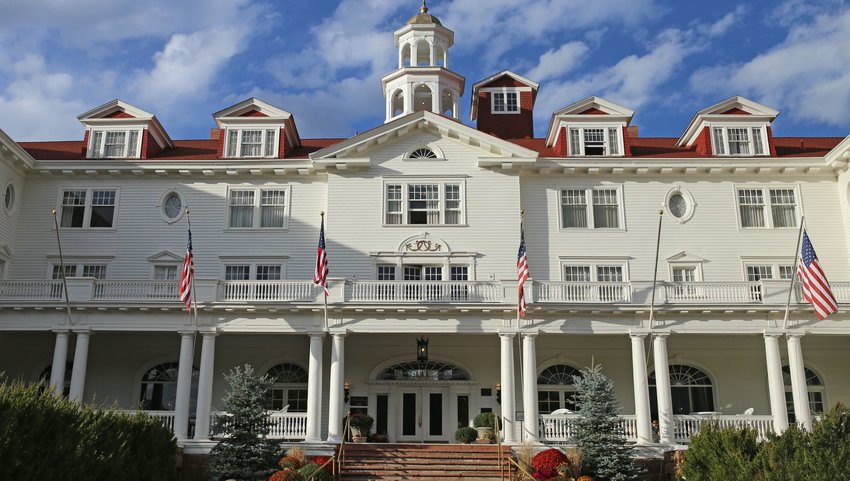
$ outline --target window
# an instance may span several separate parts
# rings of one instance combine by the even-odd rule
[[[14,209],[16,199],[15,194],[15,189],[13,184],[9,182],[6,186],[4,193],[4,207],[7,213],[12,213],[13,207]]]
[[[78,190],[63,190],[60,209],[61,213],[60,226],[64,228],[111,228],[114,224],[115,209],[117,201],[117,189],[80,189]]]
[[[571,366],[563,364],[557,364],[544,369],[538,376],[537,384],[538,386],[538,402],[540,414],[549,414],[559,409],[567,409],[571,411],[576,410],[576,397],[577,389],[575,383],[575,377],[582,377],[579,370]]]
[[[812,415],[820,414],[824,412],[825,400],[824,402],[825,387],[819,376],[812,370],[806,367],[804,370],[810,410]],[[782,366],[783,378],[785,389],[786,408],[788,413],[789,422],[796,423],[794,411],[793,393],[789,366]]]
[[[65,277],[90,277],[101,280],[106,278],[107,265],[103,264],[65,264]],[[62,277],[61,265],[56,264],[52,266],[52,280],[61,279]]]
[[[737,189],[737,198],[740,216],[740,226],[746,228],[774,228],[797,227],[797,199],[798,195],[796,189],[788,187],[778,188],[747,187]]]
[[[459,182],[412,182],[408,183],[386,183],[385,188],[385,225],[461,225],[464,217],[463,204],[463,184]]]
[[[73,367],[73,363],[67,360],[64,372],[63,384],[59,390],[61,390],[63,397],[67,398],[69,396]],[[52,373],[52,364],[50,364],[42,371],[38,380],[48,387]]]
[[[672,216],[678,219],[684,217],[687,211],[688,206],[686,200],[682,194],[677,192],[670,196],[667,203],[668,211]]]
[[[623,153],[621,134],[620,136],[621,127],[597,126],[589,126],[587,127],[570,127],[568,140],[569,150],[569,156],[619,156]]]
[[[702,412],[711,412],[715,410],[713,390],[713,383],[706,373],[692,366],[672,364],[669,367],[669,377],[673,408],[673,414],[688,414]],[[648,379],[650,393],[651,415],[653,419],[658,419],[656,378],[657,372],[652,372]]]
[[[565,283],[560,294],[567,302],[590,303],[623,302],[630,300],[630,287],[625,283],[625,266],[621,264],[600,263],[576,264],[563,264],[563,274]]]
[[[769,154],[765,148],[767,144],[766,140],[763,136],[765,130],[761,127],[716,127],[712,127],[712,144],[714,155],[723,156],[721,155],[743,156],[752,155],[759,156]]]
[[[280,410],[286,407],[288,412],[307,412],[307,389],[308,375],[306,370],[301,366],[291,363],[280,363],[269,369],[266,375],[272,379],[273,383],[267,394],[268,408],[274,410]]]
[[[492,113],[519,113],[520,111],[518,99],[518,92],[494,92],[493,94]]]
[[[286,201],[288,188],[261,189],[245,188],[232,188],[229,193],[229,227],[238,229],[245,228],[286,228],[288,223],[287,216],[287,205]]]
[[[169,362],[155,366],[147,371],[142,378],[139,402],[142,409],[157,411],[174,411],[176,404],[179,363],[175,362]],[[199,374],[199,370],[193,366],[190,393],[190,413],[195,412]]]
[[[697,282],[697,270],[695,266],[687,266],[685,267],[672,267],[672,282]]]
[[[438,157],[436,153],[432,150],[427,148],[417,148],[411,152],[408,158],[413,159],[437,159]]]
[[[143,130],[91,130],[89,145],[87,146],[88,158],[137,158],[141,156],[140,149],[141,145],[139,140]]]
[[[227,144],[225,148],[226,157],[230,158],[237,157],[262,157],[273,158],[278,156],[278,147],[277,143],[278,129],[248,128],[243,129],[227,129]]]
[[[165,197],[162,203],[162,211],[166,218],[170,220],[174,220],[180,217],[183,212],[183,205],[182,200],[179,194],[175,192],[169,192]]]
[[[5,279],[6,261],[2,259],[0,259],[0,280],[4,280]]]
[[[790,280],[793,274],[794,267],[793,260],[788,260],[789,264],[781,263],[754,264],[745,266],[746,271],[747,281],[753,282],[757,282],[764,279],[779,279]]]
[[[620,228],[620,188],[592,188],[590,189],[564,189],[560,190],[562,226],[566,228]],[[588,206],[588,200],[592,201],[592,205]]]
[[[169,281],[177,280],[177,265],[154,265],[154,280],[158,280]]]

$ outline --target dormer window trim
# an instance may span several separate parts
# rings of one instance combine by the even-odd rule
[[[767,132],[768,124],[714,123],[708,124],[710,130],[712,151],[713,156],[752,157],[770,156]]]
[[[503,87],[504,88],[481,89],[491,93],[491,114],[499,115],[510,114],[521,114],[520,96],[520,92],[524,89],[512,87]],[[531,90],[527,88],[524,90]]]
[[[563,124],[566,128],[568,157],[624,157],[623,124],[600,123],[596,124]],[[602,137],[597,136],[601,130]]]
[[[87,147],[87,158],[140,158],[145,129],[139,128],[116,127],[114,128],[91,128],[89,134],[89,141]],[[120,146],[121,150],[116,152],[116,146]],[[122,140],[119,143],[119,136]]]
[[[227,127],[224,133],[225,137],[224,158],[279,158],[279,137],[282,126],[273,125],[243,125],[238,127]],[[254,154],[252,150],[259,153]]]

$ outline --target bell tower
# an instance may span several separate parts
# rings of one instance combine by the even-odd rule
[[[442,25],[439,19],[430,13],[425,1],[423,0],[419,13],[409,19],[405,26],[394,32],[394,39],[398,52],[398,69],[381,78],[385,98],[386,110],[385,123],[402,116],[422,110],[427,110],[459,120],[459,99],[463,94],[466,79],[449,69],[449,49],[453,46],[454,33]]]

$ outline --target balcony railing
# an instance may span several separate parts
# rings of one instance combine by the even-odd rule
[[[271,425],[267,436],[271,439],[301,440],[306,439],[307,427],[307,413],[303,412],[296,412],[292,413],[288,412],[269,411],[268,415]],[[216,422],[216,418],[225,419],[224,424],[226,427],[228,414],[224,412],[212,412],[210,418],[211,436],[216,437],[220,437],[220,432],[218,433],[214,430],[219,426]]]
[[[607,304],[624,303],[630,303],[632,299],[632,288],[630,283],[626,282],[535,282],[534,287],[535,302]]]
[[[499,282],[489,281],[482,282],[468,281],[358,281],[346,281],[345,292],[345,300],[353,302],[382,302],[405,303],[460,303],[469,302],[478,303],[502,301],[502,287]]]
[[[218,300],[232,302],[275,302],[298,301],[313,301],[316,297],[316,285],[307,281],[222,281],[219,285],[219,291]]]
[[[125,410],[122,412],[129,414],[134,414],[142,412],[149,416],[160,420],[164,426],[173,432],[175,423],[175,411],[156,411],[146,410],[142,411],[138,410]]]
[[[175,281],[134,281],[130,280],[126,281],[116,280],[96,280],[94,284],[93,300],[118,301],[148,301],[152,302],[173,301],[178,301],[178,283]]]
[[[62,280],[33,280],[31,281],[0,281],[0,301],[57,301],[63,299]]]
[[[571,414],[553,415],[540,415],[539,435],[542,441],[554,443],[571,443],[575,434],[576,426],[576,422],[580,416],[576,413]],[[638,438],[637,433],[637,420],[636,415],[620,415],[616,430],[621,434],[630,442],[636,442]]]
[[[728,303],[732,304],[749,303],[761,303],[763,299],[763,289],[761,283],[757,282],[669,282],[664,284],[666,298],[668,303]]]

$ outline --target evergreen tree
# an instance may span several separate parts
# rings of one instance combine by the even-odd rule
[[[273,381],[266,376],[258,377],[250,364],[243,367],[236,367],[224,376],[231,388],[223,400],[223,408],[228,414],[215,419],[215,433],[223,438],[210,452],[209,461],[209,470],[215,480],[232,479],[239,481],[265,480],[276,470],[275,466],[280,448],[278,443],[267,438],[270,423],[265,408],[265,396]]]
[[[582,370],[582,377],[574,376],[577,387],[576,400],[579,411],[574,438],[581,456],[581,469],[583,474],[589,475],[597,481],[631,481],[639,479],[639,470],[632,458],[632,450],[618,426],[619,420],[618,416],[619,406],[615,399],[613,382],[602,373],[600,364]]]

